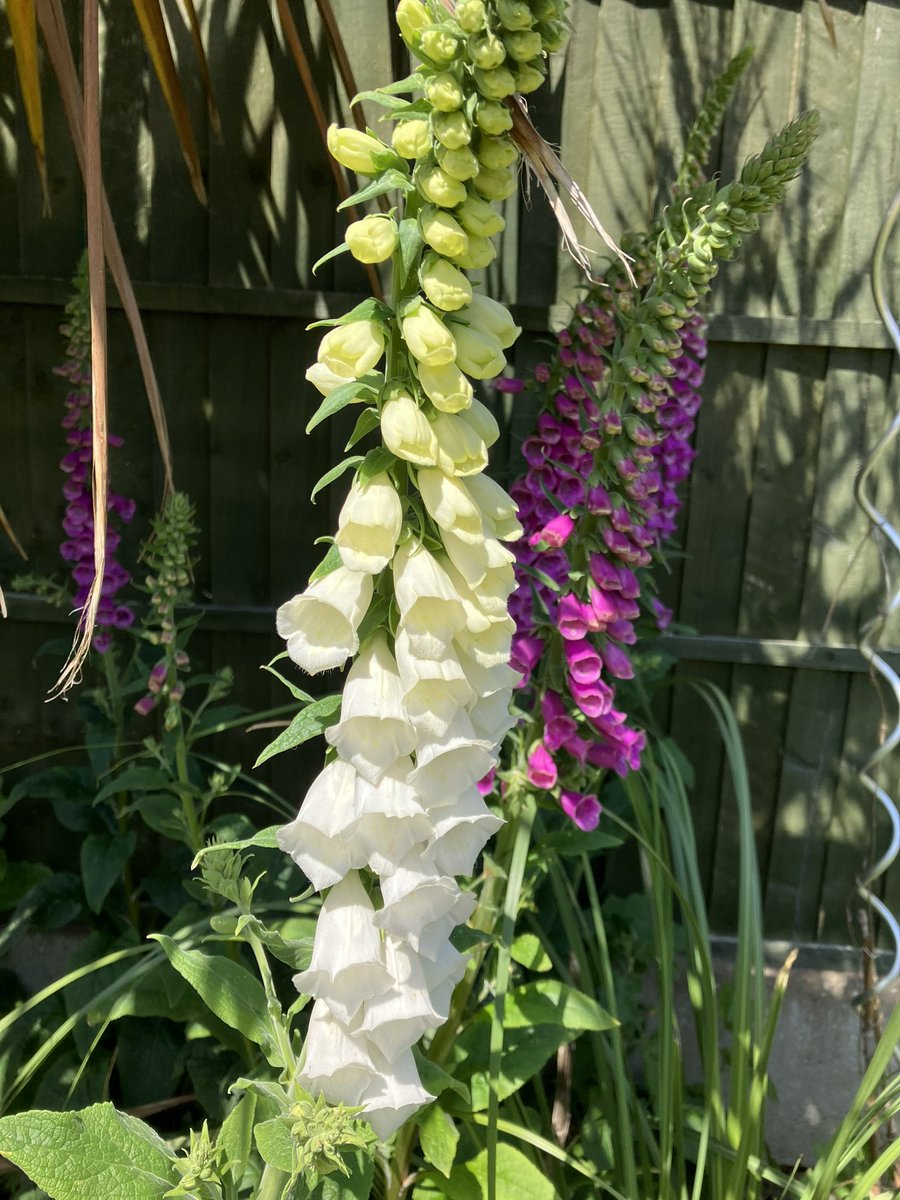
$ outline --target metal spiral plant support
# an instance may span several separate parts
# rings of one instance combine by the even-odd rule
[[[870,665],[888,684],[896,701],[897,717],[889,734],[867,760],[859,773],[861,783],[883,808],[891,821],[891,841],[883,854],[857,881],[858,895],[879,914],[889,931],[894,943],[894,957],[890,968],[873,985],[854,997],[854,1004],[861,1005],[874,999],[900,976],[900,921],[873,891],[873,885],[886,871],[900,853],[900,813],[891,795],[877,783],[873,773],[879,764],[891,754],[900,742],[900,677],[876,651],[879,636],[889,616],[900,607],[900,588],[895,589],[888,576],[888,599],[885,608],[865,623],[860,632],[859,649]],[[873,533],[882,534],[900,557],[900,534],[874,503],[867,491],[872,473],[900,434],[900,410],[865,460],[855,484],[855,498],[871,523]],[[896,350],[900,355],[900,328],[887,300],[883,277],[886,248],[900,212],[900,190],[893,200],[878,235],[873,255],[871,276],[874,298],[882,321],[888,330]]]

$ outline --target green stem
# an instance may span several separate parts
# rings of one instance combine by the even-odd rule
[[[264,1169],[256,1195],[255,1200],[281,1200],[284,1188],[289,1178],[288,1174],[268,1164]]]
[[[289,1032],[286,1026],[284,1013],[276,992],[268,960],[263,947],[258,938],[250,934],[248,940],[256,962],[267,1000],[267,1009],[275,1035],[280,1055],[284,1063],[285,1078],[289,1086],[295,1079],[297,1065]]]
[[[123,721],[121,689],[114,648],[110,648],[102,657],[109,701],[110,712],[113,717],[114,727],[113,762],[118,761],[124,740],[124,725]],[[130,863],[130,859],[123,865],[121,876],[129,922],[140,938],[141,932],[139,907],[137,903]],[[127,812],[127,797],[125,793],[118,793],[115,798],[117,829],[124,834],[127,830],[128,823]]]

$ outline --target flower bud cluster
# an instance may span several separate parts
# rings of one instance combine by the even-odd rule
[[[505,98],[542,81],[544,48],[559,37],[560,0],[460,0],[452,17],[437,2],[398,0],[397,19],[402,35],[422,64],[410,86],[424,97],[390,112],[398,121],[391,148],[370,133],[332,128],[328,146],[339,163],[367,176],[389,171],[406,182],[404,210],[382,227],[365,218],[351,226],[347,246],[363,262],[393,257],[392,303],[348,315],[324,336],[307,378],[327,397],[338,391],[368,406],[384,445],[360,465],[341,511],[332,551],[306,590],[280,607],[276,621],[291,658],[311,675],[343,666],[352,656],[337,723],[325,729],[330,757],[279,841],[318,891],[325,892],[309,968],[294,979],[299,991],[314,998],[299,1081],[313,1095],[358,1107],[380,1137],[386,1137],[430,1098],[419,1079],[412,1047],[448,1019],[452,992],[466,965],[449,936],[471,914],[476,900],[455,879],[471,873],[487,838],[503,823],[486,805],[478,785],[495,767],[501,742],[513,723],[509,703],[518,675],[509,665],[514,624],[507,605],[516,583],[509,543],[522,536],[515,500],[483,473],[500,428],[489,410],[475,397],[472,382],[498,375],[519,332],[506,307],[476,292],[465,273],[490,263],[504,219],[494,205],[513,191],[516,151]]]
[[[54,371],[69,384],[62,424],[69,448],[60,461],[60,467],[66,477],[62,492],[67,502],[62,529],[66,536],[59,549],[63,559],[70,564],[75,590],[70,602],[78,610],[85,605],[95,576],[94,559],[94,526],[91,495],[92,464],[90,315],[86,265],[81,266],[75,280],[76,291],[66,307],[67,320],[60,330],[68,339],[66,360]],[[132,578],[115,556],[122,537],[110,520],[106,537],[106,560],[93,642],[97,652],[104,653],[110,648],[114,629],[130,627],[134,621],[134,612],[129,606],[116,600],[117,594]],[[108,513],[123,523],[129,523],[135,513],[135,501],[110,489],[107,498]],[[110,446],[121,447],[122,439],[110,433],[107,440]]]

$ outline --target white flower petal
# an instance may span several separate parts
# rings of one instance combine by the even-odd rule
[[[441,529],[450,529],[462,540],[472,544],[480,544],[485,537],[481,510],[470,494],[462,480],[437,468],[423,468],[418,472],[417,482],[426,509]]]
[[[434,864],[436,870],[452,875],[470,875],[476,858],[489,838],[504,824],[503,820],[490,812],[476,788],[471,788],[460,797],[455,805],[434,810],[434,840],[428,848],[428,856]]]
[[[298,1082],[314,1095],[322,1094],[329,1104],[357,1105],[366,1090],[378,1076],[381,1067],[372,1060],[365,1040],[354,1038],[346,1025],[338,1021],[323,1001],[316,1001],[313,1007],[304,1048],[303,1064],[298,1074]]]
[[[417,733],[408,721],[403,704],[402,686],[394,659],[389,650],[384,632],[378,631],[349,672],[345,682],[340,721],[324,731],[326,740],[337,749],[340,756],[351,763],[362,777],[375,784],[396,760],[412,752],[417,742]]]
[[[465,630],[456,636],[455,641],[457,648],[472,658],[482,667],[491,668],[508,664],[511,652],[511,641],[515,628],[514,620],[508,618],[494,622],[488,630],[482,633],[472,634]]]
[[[393,561],[395,595],[402,622],[409,636],[413,652],[420,657],[436,658],[442,656],[453,636],[466,626],[466,615],[461,601],[446,574],[435,559],[423,545],[411,539],[399,547]]]
[[[276,622],[279,635],[287,640],[287,650],[290,658],[310,674],[340,667],[358,648],[357,629],[370,604],[373,592],[372,575],[352,571],[341,565],[278,608]]]
[[[420,733],[426,736],[442,736],[457,712],[472,701],[474,694],[452,649],[448,647],[441,658],[420,658],[412,652],[408,631],[402,624],[395,640],[397,662],[404,688],[404,702],[410,721]]]
[[[364,1117],[371,1125],[378,1137],[382,1139],[389,1138],[415,1111],[435,1098],[422,1086],[411,1050],[405,1051],[391,1064],[373,1048],[372,1056],[380,1071],[360,1098],[360,1103],[364,1104]]]
[[[473,690],[479,698],[484,698],[502,690],[515,688],[521,680],[521,674],[505,663],[489,667],[483,667],[461,648],[457,642],[456,649],[457,657]]]
[[[498,746],[508,731],[515,726],[519,718],[510,713],[511,691],[502,689],[488,697],[481,698],[469,706],[468,710],[476,735]]]
[[[358,819],[355,787],[358,775],[351,765],[338,759],[325,767],[310,787],[297,817],[277,833],[280,848],[290,855],[317,891],[339,882],[350,869],[364,865],[366,861],[348,835]]]
[[[402,940],[388,936],[385,940],[385,960],[394,980],[394,985],[390,991],[366,1003],[359,1028],[390,1062],[417,1043],[425,1032],[438,1028],[445,1019],[432,1003],[421,958]]]
[[[335,541],[344,565],[352,571],[377,574],[391,561],[402,524],[403,513],[400,498],[387,473],[382,473],[363,483],[355,479],[340,513]]]

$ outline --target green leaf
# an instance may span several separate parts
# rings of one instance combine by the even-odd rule
[[[506,1099],[541,1071],[560,1046],[576,1037],[576,1033],[560,1025],[545,1024],[534,1027],[508,1029],[505,1034],[502,1061],[496,1087],[499,1101]],[[478,1112],[486,1108],[489,1100],[490,1086],[488,1069],[491,1029],[489,1020],[477,1020],[463,1033],[454,1046],[454,1054],[459,1062],[456,1069],[460,1078],[467,1081],[471,1088],[471,1111]]]
[[[97,792],[94,801],[95,805],[111,796],[123,793],[158,791],[165,789],[172,779],[156,768],[145,766],[132,766],[124,770]]]
[[[367,297],[347,313],[337,318],[327,318],[308,324],[307,330],[325,327],[334,327],[341,326],[364,320],[372,320],[384,323],[392,317],[392,310],[382,301],[373,297]],[[384,381],[383,376],[377,372],[371,372],[362,378],[367,379],[377,379],[379,387]]]
[[[291,1174],[293,1164],[293,1143],[289,1128],[278,1117],[256,1125],[253,1131],[257,1148],[264,1162],[281,1171]]]
[[[349,1178],[336,1171],[326,1176],[321,1182],[320,1189],[312,1194],[317,1200],[369,1200],[372,1194],[374,1175],[374,1160],[371,1154],[359,1149],[341,1149],[341,1156],[351,1173]]]
[[[223,1123],[216,1141],[216,1146],[224,1150],[224,1158],[230,1165],[230,1175],[235,1185],[239,1186],[247,1167],[252,1149],[254,1122],[257,1104],[257,1095],[248,1091],[234,1106]]]
[[[511,946],[510,951],[512,959],[528,969],[539,972],[543,972],[551,969],[552,963],[536,934],[524,933],[516,937]]]
[[[290,681],[269,664],[265,664],[260,668],[271,674],[288,689],[294,698],[304,704],[313,702],[313,697],[297,685]]]
[[[545,856],[548,849],[561,856],[569,856],[594,853],[601,850],[614,849],[622,844],[622,838],[605,830],[596,829],[586,833],[579,830],[570,822],[565,829],[548,834],[541,838],[538,854]]]
[[[317,260],[311,269],[314,276],[317,272],[318,268],[323,265],[328,261],[348,251],[349,247],[345,240]]]
[[[226,842],[213,842],[201,848],[196,854],[192,863],[192,869],[196,869],[197,865],[206,854],[216,851],[237,851],[257,847],[265,849],[278,849],[277,833],[280,826],[273,825],[257,832],[248,838]]]
[[[310,494],[310,500],[314,505],[316,495],[325,487],[332,483],[350,468],[359,466],[364,460],[364,456],[356,455],[345,459],[327,472],[318,480]]]
[[[359,396],[363,394],[374,397],[377,393],[377,388],[372,386],[369,376],[365,376],[360,379],[353,379],[337,387],[328,395],[324,397],[318,409],[306,426],[306,434],[311,433],[317,426],[352,402]]]
[[[18,1166],[54,1200],[158,1200],[181,1179],[172,1153],[151,1128],[135,1118],[116,1111],[111,1103],[95,1104],[78,1112],[31,1111],[0,1119],[0,1153]]]
[[[183,813],[173,792],[160,792],[140,796],[126,808],[126,812],[137,812],[149,829],[175,841],[180,841],[185,837],[186,829]]]
[[[445,1176],[449,1177],[454,1163],[460,1135],[451,1117],[436,1104],[432,1104],[421,1123],[419,1131],[421,1148],[425,1159]]]
[[[400,279],[401,288],[405,284],[418,260],[424,244],[424,240],[419,228],[418,221],[411,217],[401,221],[399,227],[399,238],[400,256],[402,267]]]
[[[436,1098],[446,1091],[451,1090],[457,1094],[464,1104],[468,1105],[470,1101],[470,1095],[468,1087],[458,1079],[424,1056],[415,1046],[413,1051],[418,1071],[423,1087]]]
[[[382,96],[401,95],[411,92],[423,86],[423,77],[421,72],[417,70],[402,79],[389,83],[373,91],[367,91],[361,92],[354,96],[350,103],[351,107],[364,100],[370,100],[377,103]]]
[[[164,934],[151,934],[151,938],[159,942],[173,967],[194,988],[214,1014],[227,1025],[237,1030],[249,1040],[262,1047],[271,1061],[277,1060],[267,1009],[266,995],[260,982],[242,965],[220,955],[209,955],[195,949],[184,949]]]
[[[359,471],[360,482],[364,483],[392,467],[398,461],[396,456],[384,446],[380,446],[369,451],[365,457]]]
[[[0,861],[0,912],[15,907],[38,883],[52,875],[50,868],[43,864],[24,860],[8,862],[3,854]]]
[[[345,450],[349,450],[367,435],[379,426],[380,420],[377,409],[369,407],[365,409],[360,415],[349,439],[345,446]]]
[[[391,191],[398,190],[404,193],[410,193],[415,191],[415,186],[409,177],[397,169],[392,168],[385,171],[375,178],[371,182],[338,205],[338,212]]]
[[[324,729],[337,722],[342,699],[341,694],[336,694],[322,698],[298,713],[289,726],[260,753],[254,765],[255,768],[270,758],[305,742],[322,733]]]
[[[136,847],[136,833],[132,830],[121,833],[87,835],[82,844],[80,854],[80,865],[85,894],[89,906],[94,913],[99,913],[110,890],[120,876]]]
[[[550,1179],[523,1154],[511,1145],[502,1142],[497,1144],[496,1173],[496,1196],[505,1200],[556,1200],[557,1193]],[[488,1196],[488,1152],[485,1148],[472,1160],[453,1169],[446,1192],[450,1200],[485,1200]]]
[[[343,564],[338,546],[332,542],[327,553],[311,574],[309,578],[309,584],[314,583],[319,579],[323,578]]]
[[[591,997],[557,979],[544,979],[528,983],[507,992],[503,1011],[506,1030],[546,1025],[558,1025],[575,1032],[604,1032],[620,1024]],[[487,1021],[494,1005],[488,1005],[479,1013],[478,1020]]]

